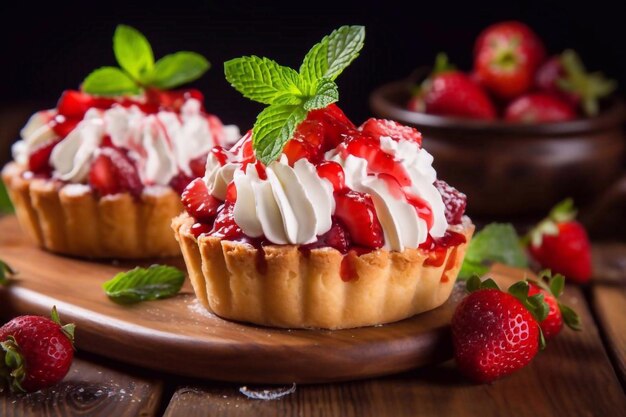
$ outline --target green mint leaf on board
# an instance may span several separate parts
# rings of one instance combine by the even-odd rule
[[[334,81],[337,77],[353,60],[357,58],[364,44],[365,34],[365,28],[362,26],[343,26],[325,37],[308,52],[300,68],[300,75],[310,86],[314,86],[317,81],[322,78],[327,78]]]
[[[154,72],[149,76],[150,85],[163,89],[170,89],[195,80],[199,78],[209,69],[210,65],[208,61],[201,55],[196,53],[183,51],[165,56],[157,61],[154,68]]]
[[[131,95],[140,93],[143,89],[151,87],[161,89],[167,89],[174,88],[197,79],[209,69],[210,65],[206,59],[195,52],[183,51],[167,55],[155,62],[153,51],[146,37],[134,28],[124,25],[118,25],[113,38],[113,49],[120,68],[110,67],[99,68],[88,75],[82,84],[81,89],[88,94],[104,96]]]
[[[271,59],[254,56],[245,56],[240,58],[233,59],[224,63],[224,70],[227,81],[246,98],[265,104],[301,104],[303,94],[299,87],[299,75],[295,70],[280,65]]]
[[[121,68],[137,80],[142,80],[145,74],[150,73],[154,67],[154,55],[150,44],[144,35],[137,30],[127,25],[118,25],[115,31],[113,39],[113,48],[116,59]]]
[[[179,292],[183,284],[186,275],[180,270],[174,267],[159,265],[153,265],[148,268],[142,268],[138,267],[126,272],[119,273],[112,279],[103,284],[103,289],[108,296],[115,301],[122,303],[132,303],[142,301],[148,301],[160,299],[172,296]]]
[[[14,210],[13,206],[9,197],[5,186],[1,179],[0,182],[0,214],[5,213],[12,213]]]
[[[13,276],[17,274],[17,272],[10,267],[7,263],[1,260],[0,261],[0,285],[6,285],[9,283],[9,279],[13,277]]]
[[[285,144],[293,135],[297,127],[306,117],[306,112],[302,106],[292,105],[272,105],[263,110],[257,118],[253,130],[253,145],[257,158],[266,165],[278,158]]]
[[[318,82],[316,89],[315,95],[306,101],[304,103],[304,107],[307,111],[324,108],[333,103],[338,101],[339,97],[339,94],[337,86],[334,82],[326,78],[321,78]]]
[[[324,38],[307,53],[299,72],[287,67],[282,66],[270,59],[253,56],[245,56],[227,61],[224,65],[225,76],[229,83],[246,97],[253,100],[270,106],[261,112],[253,127],[253,147],[257,158],[266,165],[278,158],[287,142],[292,136],[298,126],[306,117],[308,111],[323,108],[339,100],[338,88],[334,80],[358,55],[363,46],[365,31],[363,26],[343,26]]]
[[[475,235],[468,247],[463,265],[459,274],[459,278],[466,279],[475,274],[482,275],[487,272],[493,263],[501,263],[512,266],[523,268],[528,266],[528,259],[522,247],[519,242],[519,237],[513,226],[510,224],[493,223],[488,225]]]
[[[140,92],[139,86],[128,75],[118,68],[112,67],[102,67],[90,73],[83,82],[82,87],[83,91],[90,94],[106,96],[111,96],[127,94],[136,94]]]

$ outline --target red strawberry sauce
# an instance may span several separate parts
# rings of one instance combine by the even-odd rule
[[[306,121],[299,126],[293,139],[285,146],[284,151],[290,164],[304,157],[315,165],[319,176],[328,180],[333,186],[337,203],[332,228],[313,243],[299,246],[299,250],[306,256],[310,256],[310,251],[317,248],[332,247],[344,255],[341,266],[341,277],[345,282],[356,278],[355,260],[360,256],[380,248],[384,245],[384,236],[370,196],[346,188],[344,171],[338,163],[324,160],[324,153],[337,147],[343,158],[352,155],[368,160],[368,174],[377,176],[386,182],[391,193],[411,204],[430,229],[434,222],[432,209],[425,200],[406,191],[411,184],[410,176],[400,162],[396,161],[394,157],[381,149],[379,136],[389,136],[396,140],[405,139],[421,144],[421,135],[414,129],[403,126],[391,121],[368,120],[359,130],[352,124],[338,107],[334,104],[324,109],[310,112]],[[237,192],[232,182],[227,189],[227,200],[219,209],[211,226],[195,223],[190,231],[197,237],[203,234],[229,240],[248,243],[257,248],[257,268],[262,274],[267,270],[263,246],[272,244],[263,238],[247,237],[234,221],[233,209]],[[265,166],[256,160],[252,147],[252,132],[250,131],[229,150],[216,146],[212,151],[221,166],[230,161],[236,161],[242,164],[244,169],[249,164],[254,164],[261,178],[265,178]],[[448,248],[465,243],[464,235],[449,231],[441,239],[434,239],[430,236],[419,248],[429,253],[425,266],[441,267],[444,263]],[[455,212],[445,216],[459,223],[465,208],[465,196],[459,192],[446,194],[446,211],[451,210]],[[454,262],[449,261],[444,270],[442,281],[448,280],[446,272],[454,266]]]

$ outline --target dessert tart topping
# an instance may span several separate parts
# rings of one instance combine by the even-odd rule
[[[183,193],[183,204],[197,223],[192,229],[194,233],[254,244],[298,245],[304,251],[321,247],[332,247],[345,254],[352,251],[357,254],[379,249],[395,251],[419,247],[433,252],[433,263],[443,263],[446,255],[437,258],[435,250],[465,243],[465,237],[459,233],[466,204],[465,196],[436,177],[431,155],[421,147],[421,135],[417,130],[388,120],[370,119],[357,128],[337,105],[339,94],[334,80],[358,55],[364,40],[364,28],[359,26],[343,26],[327,36],[310,50],[298,71],[280,65],[270,59],[251,56],[234,59],[225,63],[226,79],[245,96],[268,106],[259,114],[253,128],[229,150],[218,146],[208,156],[204,181],[195,180]]]
[[[142,34],[129,26],[119,25],[114,34],[114,53],[121,68],[107,67],[99,68],[86,77],[80,91],[68,90],[63,93],[55,109],[41,111],[34,114],[21,131],[21,139],[12,147],[15,161],[28,169],[27,175],[49,178],[65,183],[89,184],[99,197],[126,192],[138,197],[147,186],[171,187],[180,193],[193,178],[204,175],[206,156],[214,145],[227,145],[240,138],[236,126],[224,126],[218,118],[205,112],[203,106],[203,94],[196,90],[166,90],[197,79],[209,68],[208,62],[198,54],[185,51],[167,55],[155,62],[150,45]]]

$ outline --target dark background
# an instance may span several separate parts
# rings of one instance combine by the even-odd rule
[[[211,61],[213,68],[194,85],[205,93],[207,109],[219,115],[225,122],[241,124],[242,130],[249,128],[261,106],[243,98],[226,83],[221,65],[225,60],[246,54],[253,54],[270,57],[285,65],[297,68],[308,49],[324,35],[342,24],[362,24],[367,26],[366,44],[362,55],[339,79],[342,108],[358,123],[368,115],[367,99],[370,91],[382,83],[407,76],[416,67],[430,63],[438,51],[446,51],[460,68],[470,69],[473,42],[480,30],[491,23],[506,19],[517,19],[528,23],[544,40],[549,51],[558,52],[567,47],[576,48],[590,69],[600,69],[626,86],[626,33],[620,2],[594,1],[578,7],[572,1],[531,1],[463,2],[458,5],[443,1],[406,1],[414,7],[407,7],[398,2],[319,2],[296,0],[290,3],[221,1],[171,1],[162,7],[156,2],[133,2],[108,0],[96,2],[50,2],[44,5],[26,1],[3,2],[1,6],[0,43],[2,54],[0,69],[0,110],[23,109],[24,116],[40,107],[53,107],[61,92],[67,88],[77,88],[82,79],[92,70],[102,65],[115,65],[111,41],[116,23],[124,23],[137,27],[152,43],[156,57],[179,50],[191,50],[201,53]],[[3,126],[4,135],[12,135],[15,128]]]

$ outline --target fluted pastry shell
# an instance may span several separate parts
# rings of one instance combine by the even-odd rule
[[[162,187],[156,192],[144,191],[140,198],[134,198],[128,193],[116,194],[99,198],[86,186],[64,184],[54,180],[25,177],[24,168],[16,163],[10,163],[2,170],[2,178],[15,208],[16,215],[23,230],[38,245],[52,252],[67,255],[89,258],[135,259],[161,257],[180,256],[180,249],[170,229],[171,220],[183,209],[179,196],[170,187]]]
[[[421,249],[406,249],[401,252],[378,250],[351,258],[356,276],[346,282],[341,277],[341,266],[344,255],[332,248],[323,248],[304,251],[293,245],[265,245],[262,254],[252,245],[201,235],[197,240],[189,230],[195,221],[184,212],[172,221],[172,227],[182,250],[192,285],[199,300],[210,312],[227,319],[283,328],[312,328],[335,329],[361,327],[397,321],[440,306],[448,299],[462,263],[466,248],[475,228],[466,216],[456,230],[465,236],[466,243],[448,248],[445,259],[441,266],[424,265],[429,254]]]

